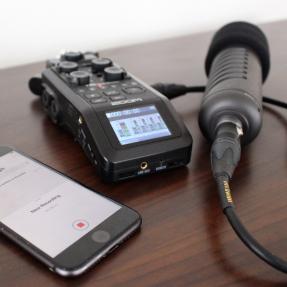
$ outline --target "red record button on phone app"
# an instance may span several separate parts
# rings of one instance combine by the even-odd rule
[[[73,222],[73,228],[77,230],[83,230],[87,228],[88,228],[89,224],[86,220],[77,220]]]

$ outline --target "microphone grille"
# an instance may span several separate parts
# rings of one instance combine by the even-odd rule
[[[269,47],[267,39],[263,32],[256,26],[252,24],[245,22],[233,22],[224,26],[219,30],[215,34],[210,45],[207,56],[205,62],[205,68],[207,76],[209,75],[212,63],[217,54],[224,49],[230,47],[247,47],[253,50],[257,55],[261,63],[262,67],[262,77],[263,83],[268,75],[270,68],[270,60]]]

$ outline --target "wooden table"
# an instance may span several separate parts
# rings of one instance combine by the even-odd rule
[[[276,271],[262,262],[246,249],[231,229],[221,211],[215,185],[210,171],[209,154],[209,145],[200,133],[197,120],[201,94],[192,94],[172,101],[175,107],[182,116],[194,139],[193,153],[191,163],[185,168],[115,184],[104,184],[97,175],[79,146],[75,143],[70,135],[50,122],[42,110],[39,100],[31,94],[27,87],[27,82],[29,78],[43,69],[43,62],[0,71],[0,126],[1,144],[11,145],[99,191],[139,211],[143,217],[142,231],[130,240],[109,257],[89,272],[81,277],[72,279],[59,278],[5,238],[0,238],[0,287],[33,286],[49,287],[62,286],[201,286],[287,286],[287,276]],[[272,107],[266,106],[262,131],[255,141],[244,149],[241,162],[232,183],[238,213],[242,220],[257,239],[277,254],[287,258],[287,137],[287,111]],[[204,59],[213,33],[204,33],[105,51],[101,54],[112,58],[140,78],[150,84],[160,81],[193,84],[205,84]],[[265,95],[287,101],[287,53],[286,49],[287,37],[287,21],[261,25],[269,39],[272,57],[271,73],[264,87]]]

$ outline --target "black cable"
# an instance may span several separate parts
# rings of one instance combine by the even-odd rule
[[[188,93],[204,92],[205,90],[205,86],[188,86],[180,84],[159,83],[155,83],[157,84],[152,85],[152,87],[164,95],[169,99],[173,99],[184,95]],[[264,96],[263,98],[263,102],[287,109],[287,103],[285,102]]]
[[[205,90],[205,86],[187,86],[187,93],[196,92],[204,92]]]
[[[274,105],[280,107],[287,109],[287,103],[285,102],[280,101],[275,99],[264,96],[263,97],[263,102]]]
[[[256,255],[268,264],[277,269],[287,274],[287,261],[281,259],[270,252],[266,249],[253,237],[250,234],[247,230],[243,225],[236,214],[230,189],[229,184],[229,180],[228,176],[221,175],[221,176],[216,177],[217,184],[223,211],[233,229],[237,235],[246,246]]]
[[[229,184],[229,182],[240,159],[241,150],[240,145],[240,141],[241,131],[237,128],[241,129],[237,125],[229,123],[222,123],[219,127],[214,141],[211,148],[211,165],[213,174],[217,184],[222,209],[234,231],[245,245],[256,255],[270,265],[282,272],[287,273],[287,261],[284,260],[274,255],[266,249],[252,237],[240,221],[236,214]]]
[[[268,264],[282,272],[287,273],[287,261],[284,260],[276,256],[263,247],[247,230],[240,221],[236,214],[230,189],[229,182],[240,159],[241,151],[240,136],[242,135],[242,131],[241,127],[230,123],[223,123],[218,128],[216,136],[211,148],[211,161],[212,171],[217,183],[219,195],[223,211],[234,231],[245,245],[256,255]],[[204,92],[205,88],[204,86],[189,86],[174,84],[168,84],[158,83],[151,86],[170,99],[171,99],[181,96],[187,93],[196,92]],[[287,109],[287,103],[267,97],[263,97],[263,102]]]
[[[244,244],[256,255],[270,265],[275,268],[285,273],[287,273],[287,261],[284,260],[274,255],[266,249],[256,240],[250,234],[242,224],[238,217],[237,216],[234,207],[228,207],[224,209],[224,213],[233,229]]]
[[[186,93],[199,92],[204,92],[205,88],[205,86],[188,86],[180,84],[166,83],[156,83],[151,86],[162,94],[166,96],[168,99],[172,99],[186,94]]]

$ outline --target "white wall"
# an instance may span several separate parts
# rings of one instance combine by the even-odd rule
[[[272,21],[287,18],[287,1],[277,0],[241,0],[237,1],[227,0],[196,0],[83,0],[79,1],[69,0],[2,0],[0,11],[0,68],[12,66],[46,59],[55,56],[63,49],[72,50],[78,50],[101,49],[141,42],[218,28],[221,25],[233,20],[245,20],[257,23]]]

